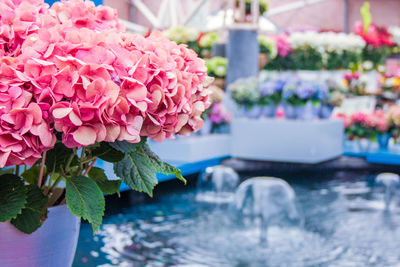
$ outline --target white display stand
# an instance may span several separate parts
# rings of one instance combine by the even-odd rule
[[[228,156],[230,155],[231,141],[230,135],[226,134],[211,134],[209,135],[201,136],[179,137],[174,140],[166,140],[162,143],[158,143],[154,141],[149,141],[150,148],[161,158],[166,161],[181,162],[195,162]]]
[[[316,120],[312,121],[277,119],[269,119],[265,118],[259,119],[237,118],[231,122],[232,148],[232,156],[245,159],[283,162],[306,163],[318,163],[341,156],[343,152],[343,122],[340,120]]]

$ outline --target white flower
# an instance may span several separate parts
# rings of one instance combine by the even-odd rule
[[[365,43],[363,39],[357,35],[353,34],[338,33],[332,32],[323,32],[321,33],[313,31],[306,31],[304,32],[296,32],[292,33],[289,37],[289,42],[292,48],[294,49],[310,47],[315,49],[322,54],[335,52],[341,55],[344,51],[348,51],[356,53],[361,53],[361,50],[365,47]]]
[[[391,33],[393,41],[398,45],[400,45],[400,27],[392,26],[393,27],[389,27],[389,32]]]
[[[370,61],[364,61],[363,64],[363,69],[366,70],[371,70],[373,67],[373,63]]]

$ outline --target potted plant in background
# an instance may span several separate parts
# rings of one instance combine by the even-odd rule
[[[197,41],[200,35],[199,31],[197,29],[189,27],[183,26],[175,26],[163,31],[163,35],[170,40],[175,42],[178,44],[187,44],[189,48],[194,50],[197,53],[201,52],[197,42]]]
[[[396,105],[392,105],[394,106],[391,106],[388,112],[388,115],[391,127],[390,130],[390,134],[392,135],[394,143],[394,146],[395,150],[400,149],[399,147],[400,129],[400,106]]]
[[[377,110],[367,115],[367,120],[366,124],[370,127],[371,131],[371,137],[372,141],[377,141],[380,149],[387,149],[391,135],[389,130],[391,125],[390,124],[390,120],[387,114],[382,110]]]
[[[260,82],[259,86],[260,96],[260,101],[259,106],[260,104],[263,108],[263,115],[266,117],[275,117],[279,103],[281,103],[283,86],[285,85],[285,81],[278,79],[274,80],[268,80],[264,82]]]
[[[374,69],[378,69],[379,66],[383,66],[385,63],[385,59],[392,53],[395,43],[392,38],[392,35],[385,26],[378,26],[372,22],[372,17],[370,11],[370,6],[369,2],[365,2],[360,9],[362,20],[355,23],[354,28],[354,33],[358,35],[363,38],[367,45],[364,47],[362,56],[363,60],[371,63],[371,67],[366,70]]]
[[[303,104],[296,94],[296,90],[299,84],[299,80],[296,78],[292,77],[287,81],[286,82],[282,92],[282,104],[285,116],[285,118],[290,119],[296,119],[297,117],[296,107],[301,105]]]
[[[262,106],[259,105],[260,95],[258,88],[258,82],[256,77],[250,77],[252,78],[238,79],[233,83],[229,85],[229,88],[231,96],[243,113],[245,117],[256,119],[260,117],[262,113]]]
[[[367,114],[360,112],[355,112],[355,113],[347,117],[345,121],[345,132],[347,137],[350,141],[354,141],[356,145],[354,148],[356,151],[354,152],[368,152],[370,145],[370,141],[372,134],[371,128],[367,125]]]
[[[344,75],[343,84],[346,89],[348,94],[350,95],[357,96],[361,96],[366,94],[366,81],[364,81],[358,72],[349,72]]]
[[[228,61],[227,58],[217,56],[209,59],[206,59],[206,64],[208,71],[208,75],[215,78],[214,82],[214,86],[215,85],[223,89],[225,88],[225,77],[226,77]]]
[[[203,33],[199,35],[198,40],[199,54],[201,56],[204,58],[211,58],[212,56],[213,45],[218,43],[220,40],[219,34],[216,32],[210,32],[206,33]]]
[[[292,51],[292,55],[293,62],[295,69],[302,70],[314,71],[323,69],[323,56],[320,50],[320,43],[314,43],[313,40],[318,40],[318,33],[314,31],[307,31],[305,32],[295,32],[290,35],[288,40]]]
[[[260,52],[259,53],[259,68],[262,69],[267,65],[269,60],[273,60],[278,54],[277,45],[275,40],[265,35],[260,34],[258,37],[259,47]]]
[[[285,112],[285,117],[291,119],[300,119],[307,120],[315,118],[317,113],[314,110],[314,105],[318,105],[320,103],[316,100],[317,104],[313,104],[313,100],[315,101],[317,93],[317,86],[314,82],[306,80],[299,80],[298,78],[294,78],[291,80],[286,82],[285,86],[284,86],[282,95],[284,112]]]
[[[211,108],[209,115],[209,118],[212,123],[212,132],[215,133],[228,133],[230,129],[225,127],[228,126],[232,119],[232,115],[221,101],[220,103],[215,103]]]
[[[319,113],[319,117],[322,119],[329,119],[331,116],[334,108],[337,107],[341,106],[345,98],[345,96],[343,92],[344,89],[336,82],[328,79],[327,84],[328,88],[328,93],[325,98],[321,98],[321,105]]]
[[[285,70],[294,69],[294,67],[292,63],[291,65],[290,59],[293,52],[289,42],[289,35],[285,33],[281,33],[283,34],[275,35],[268,35],[268,38],[274,40],[276,45],[277,53],[276,57],[272,58],[269,59],[267,63],[264,67],[263,69],[270,70]]]
[[[146,37],[127,34],[119,24],[116,12],[112,9],[102,6],[97,7],[90,1],[74,0],[56,3],[50,8],[40,0],[22,1],[9,0],[0,3],[0,13],[9,15],[0,17],[0,102],[0,165],[3,173],[0,177],[0,266],[71,266],[79,232],[79,217],[87,220],[96,232],[100,228],[105,207],[104,194],[119,193],[119,187],[122,181],[135,190],[152,195],[153,188],[157,183],[156,172],[172,174],[184,181],[179,170],[161,161],[147,146],[146,139],[150,138],[160,142],[177,134],[186,135],[201,128],[203,123],[200,115],[209,105],[207,88],[209,81],[204,63],[193,51],[166,39],[159,32]],[[98,158],[113,163],[115,174],[121,179],[109,180],[102,169],[94,167]]]
[[[231,123],[232,115],[223,104],[223,100],[225,96],[225,92],[218,87],[212,85],[208,88],[211,92],[210,97],[212,104],[202,115],[204,122],[203,128],[199,132],[200,135],[207,135],[211,133],[226,133],[230,131],[224,127]]]

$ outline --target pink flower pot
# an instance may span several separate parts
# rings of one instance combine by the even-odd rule
[[[70,267],[73,261],[78,239],[80,227],[80,219],[72,214],[65,204],[60,206],[49,208],[48,218],[37,231],[29,235],[21,232],[8,222],[4,223],[0,223],[0,267]]]

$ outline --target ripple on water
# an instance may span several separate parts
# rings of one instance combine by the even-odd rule
[[[297,196],[298,205],[305,218],[304,228],[289,225],[271,226],[268,235],[268,246],[259,246],[259,231],[255,224],[243,228],[230,226],[225,207],[220,205],[215,209],[212,204],[197,203],[193,192],[165,197],[155,204],[134,207],[124,212],[122,217],[115,216],[107,217],[101,231],[91,239],[99,239],[100,254],[92,253],[92,257],[101,258],[108,263],[101,266],[199,266],[228,267],[235,266],[300,266],[400,266],[400,254],[397,250],[400,246],[400,212],[395,203],[391,213],[385,212],[382,205],[383,193],[367,186],[364,182],[341,182],[335,181],[320,184],[312,190],[304,186],[294,186]],[[90,253],[86,257],[90,260]]]

